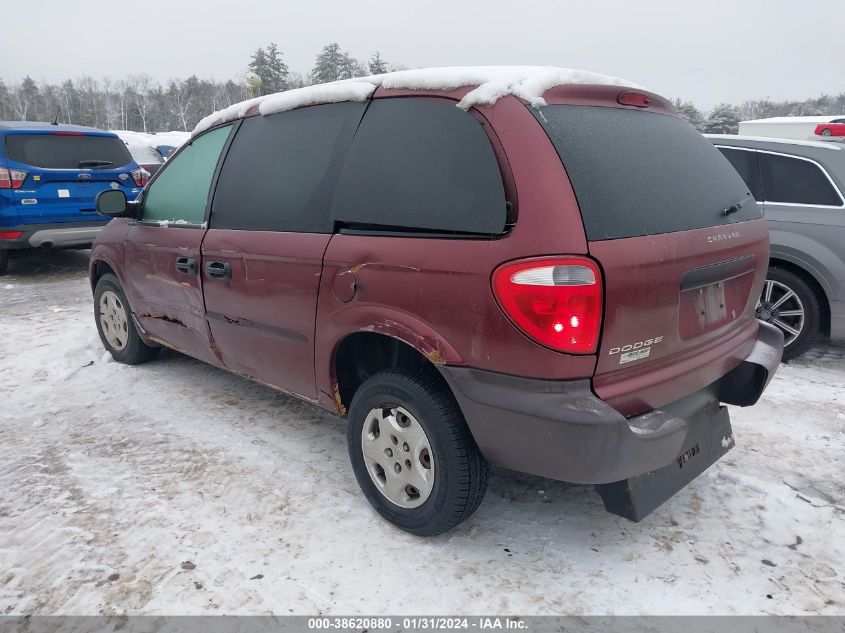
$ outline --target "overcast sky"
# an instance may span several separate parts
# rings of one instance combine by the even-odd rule
[[[243,78],[251,51],[275,40],[292,70],[308,73],[321,46],[334,40],[362,61],[378,49],[388,62],[412,66],[530,64],[568,66],[625,77],[665,96],[689,99],[705,110],[722,101],[737,103],[750,98],[801,99],[845,91],[845,0],[711,0],[689,3],[676,0],[540,1],[531,0],[439,1],[367,0],[141,0],[129,3],[95,0],[27,0],[12,13],[26,12],[24,20],[5,21],[0,32],[0,79],[15,83],[27,75],[51,82],[83,76],[119,78],[132,73],[147,73],[160,82],[193,74],[216,79]]]

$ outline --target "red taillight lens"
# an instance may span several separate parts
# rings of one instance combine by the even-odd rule
[[[495,271],[493,277],[493,289],[500,306],[515,325],[533,340],[557,351],[578,354],[593,354],[597,348],[602,316],[602,293],[601,274],[596,264],[588,258],[550,258],[526,260],[504,264]]]
[[[9,169],[0,167],[0,189],[17,189],[21,187],[27,176],[27,172],[21,170]]]
[[[150,177],[150,173],[146,170],[141,168],[131,171],[131,175],[134,181],[136,186],[141,187],[145,186],[149,181]]]
[[[619,94],[617,98],[619,104],[640,107],[648,107],[650,104],[650,98],[645,94],[633,91],[626,91]]]
[[[0,239],[6,239],[11,240],[18,239],[22,235],[22,231],[0,231]]]

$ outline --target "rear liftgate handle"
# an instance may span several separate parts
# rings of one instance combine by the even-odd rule
[[[178,257],[176,260],[176,267],[178,271],[189,275],[196,276],[198,273],[198,266],[196,258],[186,257]]]
[[[231,277],[231,267],[229,263],[225,261],[209,261],[205,263],[205,272],[207,276],[217,279],[227,279]]]

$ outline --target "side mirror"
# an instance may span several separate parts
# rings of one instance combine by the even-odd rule
[[[116,217],[127,217],[128,202],[125,193],[121,190],[116,190],[110,189],[101,192],[97,195],[95,203],[97,212],[101,214]]]

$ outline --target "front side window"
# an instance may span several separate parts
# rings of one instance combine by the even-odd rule
[[[739,174],[745,182],[755,200],[762,201],[763,197],[759,168],[757,162],[757,151],[749,150],[720,147],[719,149]]]
[[[814,162],[793,157],[758,152],[758,159],[762,178],[763,192],[766,202],[808,205],[843,206],[843,200],[821,168]]]
[[[220,173],[214,196],[210,221],[211,228],[241,230],[331,233],[332,225],[329,216],[334,184],[345,153],[366,106],[358,101],[312,106],[265,116],[250,117],[244,120],[231,144]]]
[[[200,225],[204,222],[210,187],[222,151],[233,127],[229,125],[211,131],[196,138],[164,166],[155,179],[148,187],[145,195],[142,220],[151,222]]]
[[[493,148],[479,121],[449,100],[433,98],[375,99],[368,109],[354,140],[339,180],[334,200],[333,219],[349,228],[496,235],[503,233],[506,226],[507,206],[502,178]]]

